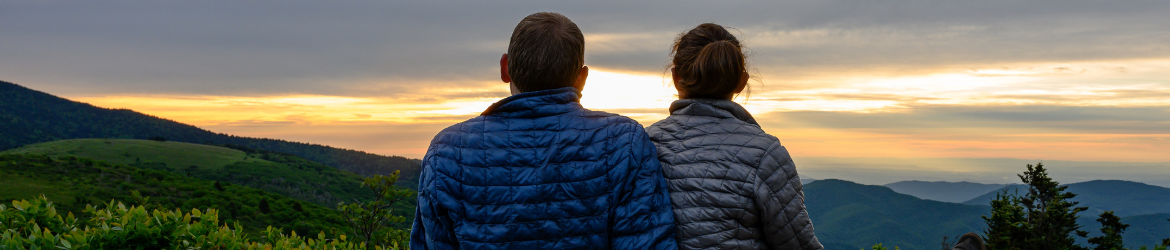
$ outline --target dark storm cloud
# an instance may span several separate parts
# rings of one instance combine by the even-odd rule
[[[560,3],[537,1],[358,1],[336,2],[283,1],[246,2],[236,1],[111,1],[96,2],[0,1],[0,74],[0,79],[65,94],[139,93],[242,94],[295,93],[350,95],[396,95],[425,84],[430,87],[475,85],[497,79],[496,63],[517,20],[536,11],[558,11],[575,20],[593,43],[587,45],[587,64],[603,68],[661,73],[673,35],[702,22],[715,22],[739,29],[761,73],[789,76],[808,71],[830,71],[875,68],[905,69],[982,63],[1150,58],[1170,56],[1170,31],[1161,26],[1170,22],[1170,1],[957,1],[893,0],[889,1],[723,1],[673,2],[580,1]],[[626,34],[608,40],[591,38],[603,34]]]

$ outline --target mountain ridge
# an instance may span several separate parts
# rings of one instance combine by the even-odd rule
[[[212,132],[187,124],[126,109],[108,109],[70,100],[8,82],[0,80],[0,121],[5,121],[0,124],[0,150],[6,150],[29,144],[67,139],[98,138],[140,139],[163,138],[167,140],[201,144],[228,144],[289,154],[366,176],[386,175],[400,170],[404,186],[414,188],[420,168],[420,160],[397,156],[387,156],[317,144],[294,142],[276,139],[244,137]]]
[[[1119,180],[1094,180],[1090,181],[1067,184],[1066,191],[1078,194],[1071,201],[1080,202],[1079,206],[1083,206],[1091,208],[1084,213],[1095,216],[1104,211],[1114,211],[1118,217],[1162,213],[1170,213],[1170,189],[1138,182]],[[1010,193],[1018,190],[1019,194],[1027,193],[1027,186],[1023,184],[1013,184],[985,194],[962,203],[971,205],[982,204],[989,204],[996,194],[1006,191]]]
[[[1009,184],[985,184],[965,181],[959,182],[933,181],[924,181],[912,180],[910,181],[901,181],[887,184],[882,186],[888,187],[899,193],[911,195],[919,198],[940,201],[956,203],[962,203],[969,200],[991,191],[997,190]]]

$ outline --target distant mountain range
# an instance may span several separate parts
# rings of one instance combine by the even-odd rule
[[[1078,194],[1071,200],[1079,202],[1079,206],[1089,207],[1088,211],[1083,214],[1092,214],[1094,217],[1104,211],[1114,211],[1115,215],[1120,217],[1160,213],[1170,213],[1170,188],[1167,188],[1129,181],[1115,180],[1098,180],[1092,181],[1068,184],[1066,191]],[[1017,184],[1004,187],[998,190],[990,192],[962,203],[973,205],[987,205],[998,194],[1003,192],[1025,194],[1028,186],[1021,184]]]
[[[985,184],[969,182],[917,181],[901,181],[884,185],[899,193],[911,195],[919,198],[940,201],[956,203],[961,203],[987,193],[1007,186],[1007,184]]]
[[[825,244],[828,249],[845,249],[854,250],[868,247],[879,242],[891,248],[896,245],[902,249],[934,249],[943,241],[943,236],[954,237],[969,232],[981,232],[985,226],[981,216],[989,214],[990,207],[983,205],[969,205],[920,199],[913,196],[898,193],[887,187],[872,185],[864,185],[842,180],[828,179],[812,182],[804,186],[806,206],[813,221],[818,239]]]
[[[383,156],[350,149],[343,149],[322,145],[271,139],[242,137],[212,132],[193,126],[125,109],[107,109],[72,101],[0,80],[0,151],[30,144],[67,139],[96,138],[142,139],[163,138],[167,140],[201,144],[228,144],[289,154],[365,176],[380,174],[384,175],[397,171],[402,171],[403,185],[414,188],[419,170],[420,160],[394,156]]]

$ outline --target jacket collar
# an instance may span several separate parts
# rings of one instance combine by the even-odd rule
[[[543,116],[559,114],[582,108],[579,102],[581,94],[579,89],[572,87],[567,87],[555,89],[527,92],[510,96],[499,101],[488,107],[481,115],[498,115],[510,117],[535,116]]]
[[[709,116],[723,118],[731,118],[733,117],[748,123],[758,125],[750,113],[740,105],[730,100],[693,98],[695,99],[682,99],[673,102],[669,108],[671,115]]]

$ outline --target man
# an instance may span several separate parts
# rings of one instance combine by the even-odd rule
[[[572,21],[560,14],[542,12],[525,17],[515,28],[506,54],[500,59],[501,79],[511,85],[512,95],[490,106],[480,116],[444,129],[433,140],[423,161],[416,215],[411,237],[411,248],[416,250],[435,249],[675,249],[673,213],[655,149],[641,125],[627,117],[584,109],[578,102],[589,71],[583,62],[584,42],[582,33]]]

